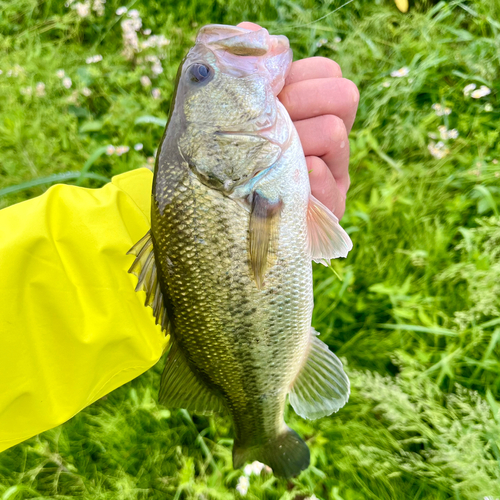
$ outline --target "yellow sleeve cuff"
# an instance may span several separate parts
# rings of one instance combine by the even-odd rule
[[[112,182],[99,189],[89,189],[66,185],[54,185],[43,195],[0,211],[0,451],[64,422],[93,402],[147,370],[157,362],[167,345],[167,340],[155,324],[151,309],[144,306],[145,293],[133,291],[138,280],[127,272],[135,257],[126,253],[149,229],[152,174],[148,169],[141,168],[113,178]]]

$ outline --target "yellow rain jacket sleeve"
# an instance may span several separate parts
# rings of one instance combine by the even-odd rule
[[[66,185],[54,185],[43,195],[0,211],[0,451],[66,421],[88,405],[149,369],[158,361],[168,341],[154,322],[151,308],[144,307],[145,293],[135,293],[137,278],[127,272],[135,257],[125,253],[149,230],[152,174],[148,169],[142,168],[117,176],[101,189],[89,189]]]

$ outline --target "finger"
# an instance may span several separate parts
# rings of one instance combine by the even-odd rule
[[[304,80],[324,78],[342,78],[342,73],[340,67],[337,63],[330,59],[323,57],[310,57],[310,58],[299,60],[292,63],[291,69],[286,79],[286,85],[299,82]]]
[[[327,114],[339,116],[343,121],[348,132],[351,130],[355,117],[359,100],[359,92],[356,86],[352,81],[342,78],[325,78],[321,79],[306,80],[286,85],[278,97],[285,107],[293,121],[301,120]]]
[[[239,27],[240,27],[254,31],[261,29],[261,26],[257,24],[250,22],[242,22],[237,25]]]
[[[305,156],[314,156],[319,157],[326,163],[336,182],[337,186],[341,193],[345,196],[350,184],[348,168],[349,164],[349,145],[347,133],[344,123],[339,117],[332,115],[324,115],[317,117],[295,122],[295,126],[299,135],[304,151]]]
[[[319,158],[315,156],[309,156],[306,159],[310,182],[312,195],[320,201],[336,215],[339,221],[345,212],[345,197],[338,189],[334,178],[326,164]]]

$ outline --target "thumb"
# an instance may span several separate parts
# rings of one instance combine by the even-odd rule
[[[254,31],[256,31],[262,28],[260,25],[250,22],[242,22],[237,25],[238,27],[242,27],[242,28]]]

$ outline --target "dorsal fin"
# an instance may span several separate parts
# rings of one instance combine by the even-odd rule
[[[148,231],[145,236],[138,241],[126,254],[135,254],[136,258],[128,272],[138,277],[138,281],[135,291],[145,290],[146,294],[145,306],[150,306],[153,310],[154,315],[156,319],[156,324],[160,324],[163,330],[167,335],[169,323],[167,311],[164,304],[163,297],[160,287],[160,283],[158,279],[157,268],[155,261],[151,231]]]

